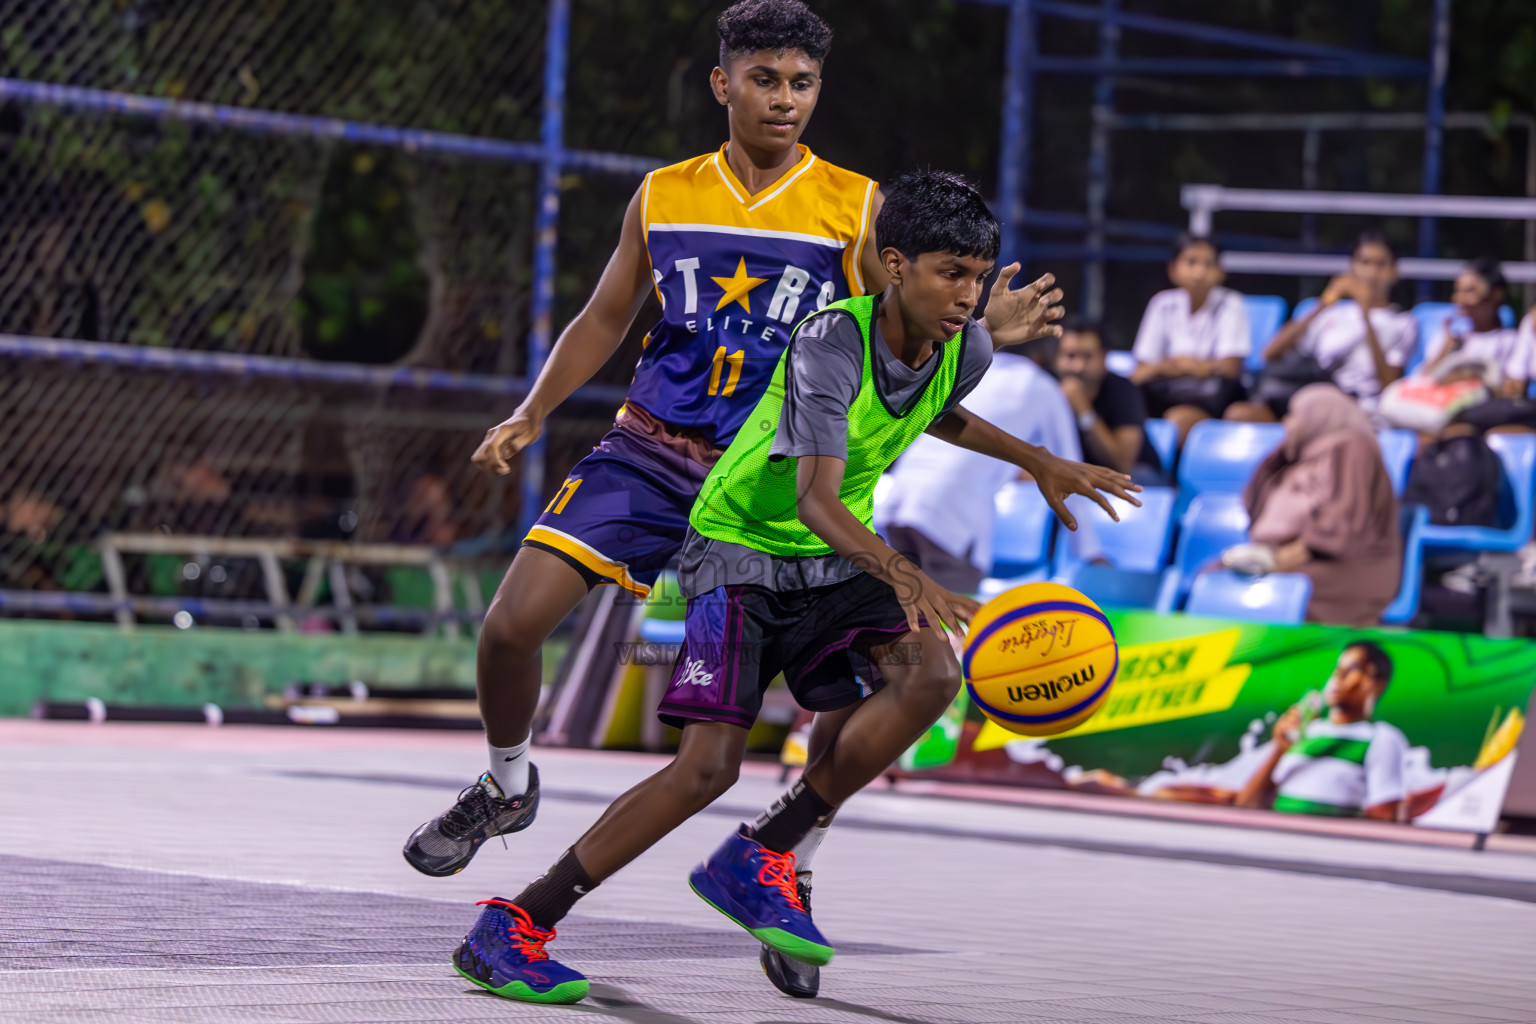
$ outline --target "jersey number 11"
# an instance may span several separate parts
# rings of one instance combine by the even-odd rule
[[[725,346],[719,346],[714,354],[708,390],[708,395],[731,396],[739,381],[744,363],[745,351],[739,350],[728,354]],[[729,372],[723,387],[721,385],[722,371],[728,364]]]

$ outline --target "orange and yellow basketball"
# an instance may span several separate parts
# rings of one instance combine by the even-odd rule
[[[1017,586],[988,602],[969,625],[962,666],[970,697],[988,718],[1009,731],[1029,736],[1047,736],[1065,732],[1088,720],[1106,700],[1118,668],[1118,648],[1111,626],[1100,608],[1084,595],[1068,587],[1043,582]]]

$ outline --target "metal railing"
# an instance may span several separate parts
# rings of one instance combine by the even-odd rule
[[[183,612],[194,617],[256,617],[273,621],[281,632],[294,632],[303,618],[316,617],[338,622],[344,634],[357,634],[360,619],[381,625],[414,625],[429,633],[443,627],[449,636],[458,636],[461,621],[474,627],[484,616],[485,603],[477,574],[470,565],[449,559],[437,548],[413,545],[111,532],[96,542],[110,594],[32,594],[39,600],[27,601],[14,592],[0,595],[0,606],[36,609],[56,605],[63,609],[113,614],[122,629],[133,630],[139,614],[173,615]],[[123,555],[180,555],[194,562],[216,557],[254,560],[260,566],[267,598],[266,602],[215,598],[149,597],[130,594]],[[430,611],[355,604],[346,569],[351,566],[406,567],[424,569],[432,582],[433,606]],[[302,561],[305,569],[297,591],[290,596],[284,562]],[[323,606],[317,601],[323,584],[329,584],[332,603]],[[456,608],[455,585],[462,589],[465,608]]]

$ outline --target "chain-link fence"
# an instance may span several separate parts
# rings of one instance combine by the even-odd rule
[[[524,373],[537,166],[413,143],[400,129],[467,135],[471,141],[539,139],[544,4],[250,0],[213,6],[188,0],[0,0],[0,74],[13,86],[0,106],[0,333],[253,357],[236,373],[173,360],[137,368],[84,362],[37,349],[0,360],[0,588],[92,590],[102,585],[91,539],[107,530],[156,530],[181,534],[332,537],[445,545],[509,528],[519,518],[516,478],[494,484],[475,473],[466,459],[485,427],[507,413],[515,394],[397,380],[393,387],[275,372],[268,358],[399,364],[505,377]],[[385,145],[349,142],[355,131],[317,132],[316,117],[385,129]],[[554,430],[554,444],[583,442],[593,425],[569,422]],[[221,116],[244,108],[270,116],[265,127]],[[187,103],[221,105],[211,115]]]
[[[554,331],[578,310],[615,240],[625,204],[642,169],[717,144],[720,114],[702,81],[713,61],[715,3],[642,0],[228,0],[0,0],[0,608],[6,591],[100,589],[92,542],[108,531],[400,541],[501,552],[608,421],[639,346],[633,336],[598,377],[601,385],[547,427],[544,459],[520,459],[512,477],[490,482],[466,461],[485,428],[508,413]],[[974,175],[1016,227],[1023,210],[1026,70],[1110,74],[1087,58],[1037,59],[1036,14],[1058,18],[1044,42],[1077,52],[1096,45],[1088,5],[1019,0],[880,6],[845,0],[817,2],[839,33],[829,93],[818,112],[817,151],[832,161],[877,172],[936,163]],[[901,97],[899,131],[871,131],[871,84],[898,50],[923,62],[923,86]],[[1047,90],[1040,99],[1045,137],[1068,134],[1052,117],[1086,124],[1086,110]],[[1093,15],[1166,36],[1183,25],[1104,5]],[[1173,226],[1126,222],[1130,237],[1162,238]],[[1209,42],[1253,42],[1241,31],[1204,27]],[[91,345],[157,357],[138,361],[106,357]],[[423,371],[371,376],[362,363]],[[1003,121],[991,103],[954,100],[996,95],[1001,84]],[[1045,231],[1064,219],[1030,213]]]

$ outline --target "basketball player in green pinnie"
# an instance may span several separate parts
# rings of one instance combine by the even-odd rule
[[[683,730],[673,762],[620,797],[546,873],[513,899],[491,899],[453,959],[461,975],[498,994],[525,1001],[572,1002],[585,996],[589,984],[579,972],[550,958],[545,946],[577,901],[732,786],[767,684],[781,672],[802,707],[836,717],[837,737],[784,796],[751,825],[744,824],[690,874],[697,895],[778,954],[808,965],[824,965],[834,955],[796,886],[794,849],[815,826],[887,767],[940,716],[957,692],[962,680],[954,645],[976,602],[945,590],[889,547],[870,527],[874,488],[881,473],[924,431],[1033,470],[1051,462],[1050,453],[1005,434],[957,406],[991,364],[993,338],[972,318],[999,251],[999,228],[980,194],[958,176],[931,172],[904,176],[889,190],[875,226],[889,283],[881,294],[836,301],[800,322],[763,396],[703,484],[680,555],[679,584],[688,601],[685,639],[659,717]],[[1135,502],[1129,476],[1094,467],[1093,485]],[[1047,493],[1053,507],[1066,495]]]

